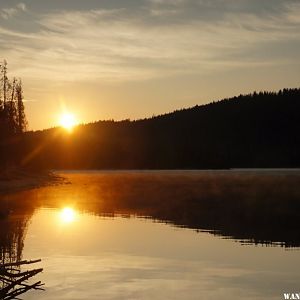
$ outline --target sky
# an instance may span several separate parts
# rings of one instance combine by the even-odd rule
[[[30,129],[36,130],[56,126],[62,110],[73,112],[80,122],[85,123],[105,119],[138,119],[206,103],[227,97],[262,90],[278,90],[284,87],[300,87],[300,0],[84,0],[22,0],[0,0],[0,59],[8,61],[9,75],[21,78],[23,82],[26,111]]]

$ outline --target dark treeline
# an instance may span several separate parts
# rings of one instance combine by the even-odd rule
[[[23,92],[22,83],[20,79],[13,78],[12,80],[9,79],[7,73],[7,63],[5,60],[0,63],[0,111],[0,164],[2,167],[6,167],[12,164],[15,164],[17,160],[17,147],[19,147],[18,140],[21,134],[25,131],[27,124],[24,107],[23,98]]]
[[[285,89],[278,92],[263,92],[240,96],[159,116],[148,119],[133,121],[104,121],[78,126],[72,134],[67,134],[63,129],[57,128],[43,131],[26,133],[22,146],[23,156],[23,164],[37,167],[52,168],[70,168],[81,169],[85,168],[122,169],[193,169],[238,168],[300,167],[300,120],[299,116],[300,106],[300,89]]]

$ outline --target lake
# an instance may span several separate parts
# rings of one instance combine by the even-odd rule
[[[2,263],[12,263],[23,260],[41,259],[42,261],[18,267],[23,271],[40,269],[44,271],[34,273],[25,284],[30,285],[40,281],[44,290],[20,290],[22,299],[194,299],[284,299],[283,293],[300,293],[300,172],[296,170],[230,170],[223,171],[62,171],[57,173],[66,178],[65,183],[2,195],[1,202],[2,213],[0,217],[0,256]]]

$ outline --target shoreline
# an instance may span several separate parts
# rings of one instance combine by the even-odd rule
[[[54,172],[48,171],[32,171],[21,169],[11,169],[0,172],[0,195],[16,192],[24,190],[38,188],[46,186],[62,184],[66,183],[66,179],[62,176]]]
[[[97,173],[108,174],[118,174],[123,173],[136,174],[167,174],[171,175],[184,174],[202,174],[204,173],[224,175],[231,173],[237,175],[253,175],[255,172],[258,175],[300,175],[300,169],[239,169],[217,170],[153,170],[126,170],[122,169],[118,170],[61,170],[39,171],[35,171],[18,168],[11,168],[0,172],[0,195],[26,190],[50,186],[70,183],[67,178],[69,174],[80,174],[84,173],[91,174]]]

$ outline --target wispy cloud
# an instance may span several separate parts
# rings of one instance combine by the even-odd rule
[[[286,17],[288,21],[294,24],[298,24],[300,27],[300,3],[292,3],[287,5],[288,10],[286,14]]]
[[[23,76],[53,80],[71,81],[78,80],[96,80],[100,79],[104,81],[119,80],[142,80],[151,78],[193,73],[202,74],[217,70],[256,66],[264,64],[282,64],[288,61],[288,57],[270,57],[255,55],[249,57],[249,53],[253,53],[266,44],[279,43],[289,41],[300,41],[299,32],[299,24],[300,6],[288,3],[282,13],[261,15],[247,12],[234,13],[229,11],[218,20],[207,20],[200,17],[186,18],[180,22],[161,23],[151,19],[178,13],[176,9],[167,11],[161,10],[155,11],[152,5],[141,10],[140,14],[130,15],[123,9],[103,9],[80,11],[60,11],[39,15],[35,20],[35,30],[29,33],[0,27],[0,40],[9,41],[10,48],[1,49],[2,54],[18,62],[18,75]],[[182,5],[186,0],[151,0],[151,4],[160,5]],[[19,10],[26,10],[26,6],[22,7],[19,3]]]
[[[18,3],[16,6],[7,8],[2,8],[0,12],[0,16],[4,19],[9,19],[18,15],[19,13],[24,12],[27,10],[26,5],[23,3]]]
[[[187,2],[187,0],[148,0],[151,4],[168,5],[181,5]]]

